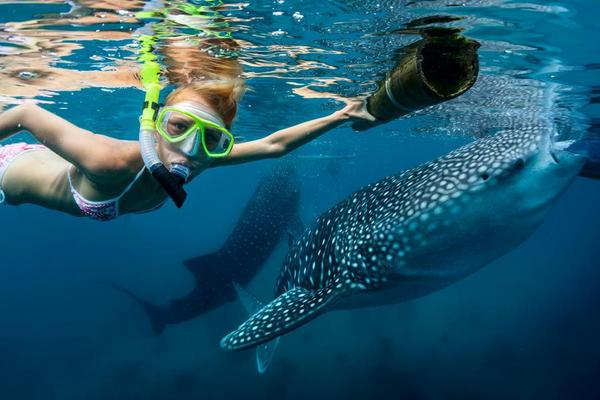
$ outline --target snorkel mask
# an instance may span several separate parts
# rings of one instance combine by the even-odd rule
[[[197,156],[201,148],[209,158],[215,158],[226,157],[230,152],[234,143],[234,137],[225,127],[225,123],[208,109],[198,104],[184,102],[163,108],[159,111],[156,123],[156,129],[165,141],[175,146],[187,156]]]

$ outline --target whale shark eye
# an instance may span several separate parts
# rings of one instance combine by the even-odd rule
[[[517,169],[522,169],[525,165],[525,161],[521,158],[519,158],[514,164]]]
[[[481,173],[481,178],[485,181],[487,181],[489,178],[489,174],[487,173],[483,173],[482,175]]]

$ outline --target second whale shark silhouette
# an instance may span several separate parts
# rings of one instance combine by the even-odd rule
[[[278,162],[271,171],[261,179],[232,232],[219,250],[213,253],[207,254],[184,261],[184,265],[195,276],[195,288],[184,297],[171,300],[167,306],[160,306],[153,304],[120,285],[108,282],[104,283],[124,293],[139,303],[149,318],[155,335],[161,334],[167,324],[177,324],[194,318],[238,298],[232,282],[244,286],[254,277],[283,238],[287,238],[293,232],[302,233],[303,227],[298,215],[300,199],[299,180],[296,169],[290,161]]]
[[[273,353],[278,338],[330,310],[393,304],[416,298],[441,289],[469,275],[510,250],[523,241],[537,228],[559,196],[580,172],[585,163],[586,157],[565,150],[572,142],[556,142],[547,125],[532,125],[506,130],[495,135],[477,140],[431,162],[386,178],[361,189],[320,216],[314,225],[304,233],[289,251],[276,284],[274,300],[256,311],[248,320],[222,339],[221,346],[228,350],[241,350],[258,346],[257,357],[259,371],[264,371]]]

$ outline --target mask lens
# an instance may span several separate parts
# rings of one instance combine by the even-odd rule
[[[206,147],[211,153],[222,153],[225,149],[222,148],[222,138],[225,133],[213,128],[209,127],[205,127],[204,134],[205,141]]]
[[[228,135],[224,132],[214,128],[208,126],[204,128],[204,143],[210,155],[218,155],[226,153],[229,148],[229,144],[231,140]]]
[[[176,139],[181,137],[185,135],[192,130],[195,126],[195,121],[191,118],[184,114],[180,113],[176,111],[171,111],[166,113],[163,119],[162,124],[163,130],[167,133],[170,138]]]

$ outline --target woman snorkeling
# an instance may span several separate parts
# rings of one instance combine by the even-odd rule
[[[113,220],[120,215],[154,210],[163,205],[171,189],[146,168],[142,154],[160,162],[171,175],[181,175],[181,181],[189,182],[208,168],[282,156],[347,121],[371,121],[375,119],[365,110],[363,101],[349,102],[346,107],[327,116],[309,121],[278,131],[260,139],[244,143],[235,143],[230,131],[244,83],[238,79],[198,81],[179,87],[166,98],[165,106],[158,110],[150,148],[142,148],[139,141],[120,140],[83,129],[44,109],[31,102],[16,106],[0,115],[0,142],[23,130],[30,132],[41,144],[16,143],[0,147],[0,204],[16,205],[30,203],[77,216],[86,216],[99,221]],[[182,199],[170,193],[176,202],[182,203]]]
[[[236,55],[240,43],[226,35],[222,37],[211,35],[201,39],[194,35],[170,33],[161,36],[161,44],[156,46],[152,38],[150,47],[160,52],[164,63],[164,77],[177,88],[167,97],[163,108],[158,105],[159,90],[158,77],[160,68],[150,53],[139,75],[146,90],[146,99],[141,121],[139,141],[117,139],[83,129],[31,102],[24,103],[0,114],[0,204],[16,205],[30,203],[77,216],[85,216],[102,221],[112,220],[120,215],[154,210],[162,206],[169,196],[179,208],[185,199],[184,183],[188,183],[208,168],[282,156],[347,121],[374,121],[373,117],[366,111],[363,101],[347,101],[346,107],[329,115],[280,130],[261,139],[243,143],[235,143],[230,130],[237,111],[238,103],[245,89],[241,66]],[[115,86],[139,86],[138,76],[132,72],[128,74],[94,71],[96,78]],[[64,72],[65,79],[56,79],[58,72],[50,66],[36,65],[40,72],[36,81],[40,86],[47,83],[43,77],[49,76],[65,84],[69,81],[81,82],[82,76],[70,80]],[[41,144],[16,143],[2,146],[2,141],[21,131],[29,131]],[[181,6],[169,8],[169,18],[185,17],[182,22],[188,21],[193,12]],[[64,23],[59,20],[43,19],[39,23],[48,25]],[[215,57],[213,51],[233,55]],[[200,18],[204,25],[208,19]]]

